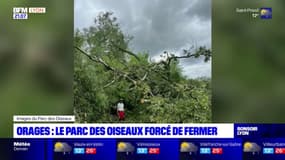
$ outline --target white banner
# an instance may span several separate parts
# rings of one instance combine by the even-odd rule
[[[234,124],[132,124],[101,124],[103,123],[97,124],[32,124],[21,123],[17,124],[14,124],[14,138],[234,138]]]

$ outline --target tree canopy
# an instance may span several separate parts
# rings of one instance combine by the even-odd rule
[[[99,14],[95,19],[93,26],[75,32],[74,39],[75,50],[74,55],[74,113],[78,122],[87,122],[91,123],[100,122],[118,122],[116,115],[114,113],[114,107],[119,99],[123,99],[126,107],[126,118],[125,122],[142,122],[167,123],[210,122],[211,116],[211,84],[209,78],[205,78],[191,79],[182,74],[182,69],[179,64],[181,59],[187,59],[203,57],[206,62],[211,58],[211,51],[205,47],[193,48],[183,50],[179,56],[166,51],[161,54],[162,60],[158,62],[152,61],[149,53],[133,53],[128,47],[132,37],[124,34],[112,13],[108,12]]]

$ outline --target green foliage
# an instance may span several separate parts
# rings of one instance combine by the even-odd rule
[[[112,113],[117,102],[121,98],[124,100],[126,108],[126,118],[125,122],[130,122],[173,123],[178,122],[182,123],[197,122],[209,122],[211,118],[211,87],[209,79],[189,79],[182,75],[182,70],[179,66],[179,58],[171,54],[166,61],[156,63],[149,61],[149,53],[140,53],[134,54],[128,50],[128,45],[130,38],[124,35],[112,14],[107,12],[99,15],[95,20],[95,25],[82,31],[76,31],[74,40],[75,45],[88,53],[81,53],[84,51],[75,50],[74,61],[74,111],[78,122],[118,122],[116,114]],[[185,50],[186,56],[195,58],[204,55],[207,61],[210,57],[210,52],[201,47],[193,56]]]

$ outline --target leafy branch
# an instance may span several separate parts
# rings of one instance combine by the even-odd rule
[[[91,60],[98,63],[102,64],[106,69],[115,73],[119,74],[120,77],[123,77],[130,81],[136,85],[137,83],[138,82],[129,76],[128,77],[128,73],[122,71],[114,68],[112,67],[108,64],[101,58],[94,55],[91,55],[84,51],[80,48],[76,46],[74,46],[75,48],[76,49],[80,51],[80,53],[81,53],[86,56]]]

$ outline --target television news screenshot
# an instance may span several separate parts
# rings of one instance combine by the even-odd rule
[[[285,160],[285,27],[284,0],[114,0],[1,0],[0,7],[0,160],[7,160]]]

